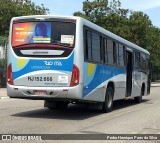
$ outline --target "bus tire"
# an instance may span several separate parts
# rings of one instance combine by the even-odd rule
[[[105,100],[103,104],[102,111],[103,109],[103,112],[107,113],[111,111],[112,111],[113,103],[114,92],[112,87],[110,86],[108,87],[107,88],[105,98]]]
[[[134,97],[134,102],[137,103],[141,103],[142,101],[143,89],[142,87],[141,90],[140,96],[136,97]]]

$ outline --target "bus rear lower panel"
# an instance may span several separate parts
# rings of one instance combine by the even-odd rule
[[[80,83],[78,86],[72,87],[29,87],[17,86],[13,86],[8,84],[7,87],[7,93],[10,98],[30,99],[37,100],[55,99],[56,100],[68,100],[73,99],[82,100],[82,86]]]

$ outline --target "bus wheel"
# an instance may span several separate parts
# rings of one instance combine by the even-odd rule
[[[143,89],[142,87],[141,90],[140,96],[136,97],[134,97],[134,102],[137,103],[141,103],[142,101]]]
[[[105,100],[105,102],[103,104],[103,109],[102,107],[103,112],[105,112],[106,113],[111,111],[112,110],[113,102],[114,93],[113,88],[109,86],[106,91]]]

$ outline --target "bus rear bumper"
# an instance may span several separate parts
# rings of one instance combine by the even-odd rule
[[[80,85],[75,87],[31,87],[19,86],[15,86],[7,84],[7,95],[11,98],[31,99],[36,100],[56,99],[58,100],[58,99],[62,100],[77,99],[81,100],[82,98],[82,94],[79,92],[83,90],[80,90],[81,86]]]

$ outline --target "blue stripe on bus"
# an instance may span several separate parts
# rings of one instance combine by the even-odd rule
[[[50,59],[51,60],[44,60],[46,59],[41,60],[37,59],[39,60],[34,59],[28,60],[30,61],[26,64],[27,65],[20,70],[15,72],[13,70],[13,78],[14,80],[28,73],[41,70],[49,70],[64,71],[72,72],[73,65],[74,53],[74,51],[71,56],[67,59],[58,59],[54,60]],[[51,62],[52,64],[53,65],[48,65],[48,67],[45,63],[45,61],[48,61],[48,63]],[[55,62],[57,62],[57,65],[54,65]]]
[[[97,88],[97,86],[98,86],[104,82],[110,79],[115,76],[119,75],[120,74],[125,74],[126,72],[126,70],[124,69],[119,69],[115,67],[107,66],[96,65],[95,71],[93,76],[92,74],[92,79],[93,80],[89,79],[91,77],[88,77],[89,80],[91,80],[90,83],[89,82],[87,86],[85,82],[87,80],[87,76],[86,77],[87,71],[86,67],[84,73],[84,78],[86,78],[84,81],[84,84],[87,88],[84,89],[85,93],[85,95],[83,91],[83,97],[87,96],[88,94]]]

